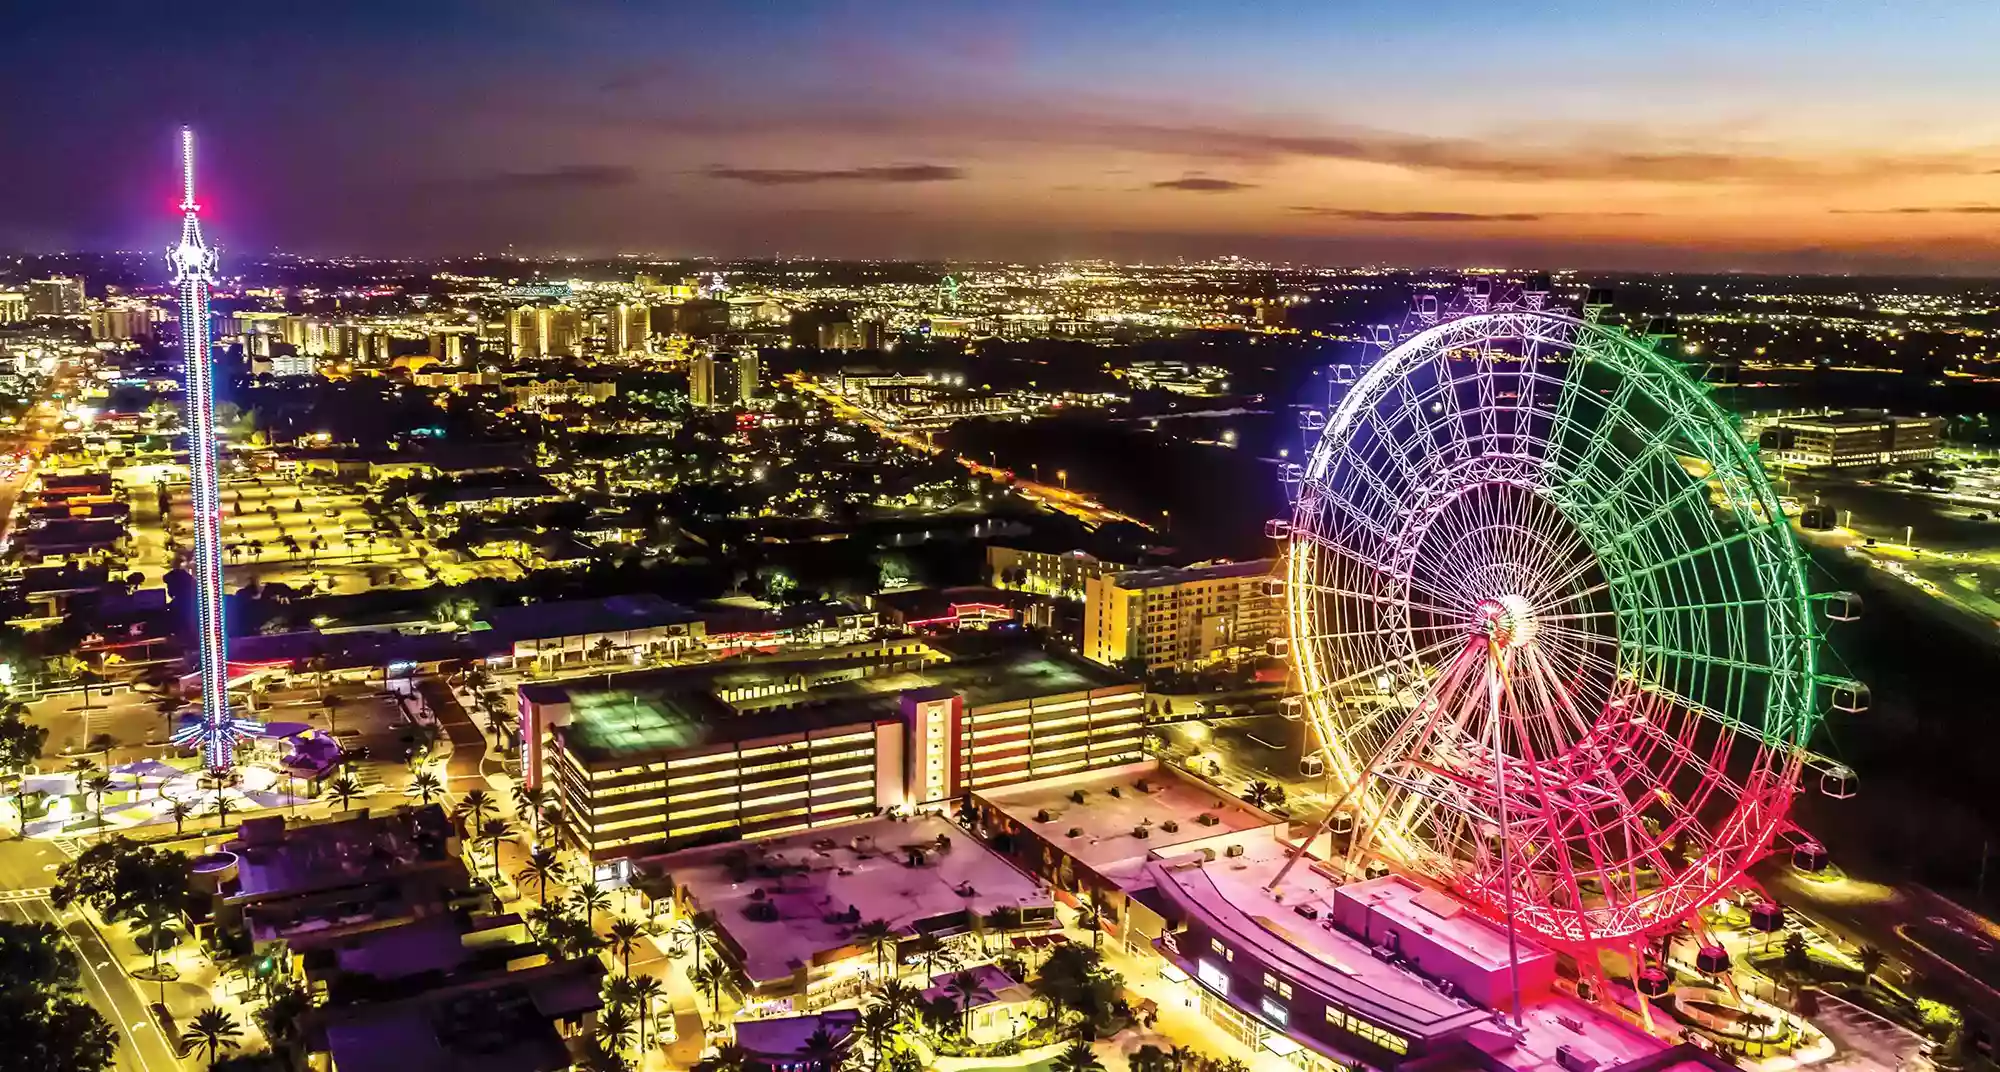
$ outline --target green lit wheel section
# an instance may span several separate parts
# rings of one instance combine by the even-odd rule
[[[1291,647],[1303,706],[1354,821],[1350,857],[1383,856],[1443,883],[1559,946],[1614,944],[1677,921],[1730,886],[1782,831],[1817,715],[1816,636],[1801,554],[1759,466],[1730,421],[1676,363],[1617,329],[1542,309],[1502,308],[1436,321],[1387,352],[1360,377],[1332,414],[1305,464],[1287,473],[1297,488],[1285,569]]]

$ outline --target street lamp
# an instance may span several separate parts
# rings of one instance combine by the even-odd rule
[[[1058,470],[1058,474],[1057,474],[1063,490],[1067,492],[1067,475],[1066,470]]]

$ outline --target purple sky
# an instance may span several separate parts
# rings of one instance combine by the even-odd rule
[[[2000,271],[2000,6],[1983,0],[1492,3],[1328,3],[1098,2],[1086,4],[470,2],[223,3],[177,9],[156,3],[39,3],[10,13],[7,61],[0,65],[0,249],[154,247],[171,231],[173,128],[186,121],[200,130],[211,231],[228,249],[377,254],[477,252],[978,257],[1249,255],[1308,261],[1775,269]]]

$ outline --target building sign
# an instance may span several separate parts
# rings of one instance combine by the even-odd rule
[[[1197,977],[1201,983],[1220,995],[1227,996],[1229,992],[1229,976],[1220,966],[1206,959],[1197,961]]]

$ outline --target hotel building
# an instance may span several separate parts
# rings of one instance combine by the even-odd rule
[[[547,787],[559,797],[564,838],[594,859],[611,859],[716,842],[765,837],[845,821],[886,810],[949,804],[976,790],[1140,758],[1145,696],[1141,685],[1070,657],[990,636],[927,641],[899,640],[821,658],[799,656],[647,671],[520,687],[525,783]]]
[[[1267,641],[1284,633],[1282,601],[1265,587],[1276,563],[1271,559],[1179,569],[1149,569],[1085,578],[1083,654],[1105,666],[1135,666],[1146,670],[1189,669],[1261,652]]]

